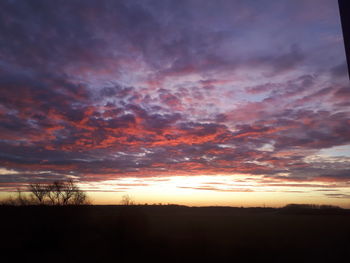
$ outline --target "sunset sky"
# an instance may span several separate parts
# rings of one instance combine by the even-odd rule
[[[165,0],[25,1],[2,0],[0,4],[0,199],[18,188],[25,189],[28,183],[39,182],[43,183],[72,178],[87,192],[94,204],[118,204],[125,193],[131,195],[136,203],[172,203],[189,205],[280,206],[290,203],[332,204],[350,208],[350,89],[337,0],[196,0]]]

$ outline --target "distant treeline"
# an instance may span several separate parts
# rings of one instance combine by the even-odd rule
[[[325,205],[307,204],[289,204],[282,208],[284,209],[342,209],[341,207],[332,205]]]
[[[350,214],[350,210],[348,209],[344,209],[338,206],[330,205],[325,205],[305,204],[289,204],[284,207],[278,210],[278,213],[283,214],[310,215],[341,215]]]

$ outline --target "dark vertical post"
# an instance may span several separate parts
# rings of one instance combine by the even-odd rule
[[[349,77],[350,79],[350,70],[349,66],[350,58],[350,23],[349,0],[338,0],[340,15],[342,27],[345,48],[347,60]]]

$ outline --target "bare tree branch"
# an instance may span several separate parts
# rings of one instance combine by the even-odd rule
[[[45,197],[48,195],[48,189],[45,185],[36,183],[38,184],[30,184],[29,186],[29,190],[32,194],[37,200],[39,204],[43,204],[44,202]]]

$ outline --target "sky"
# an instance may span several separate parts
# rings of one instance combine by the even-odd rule
[[[29,183],[44,183],[72,178],[87,192],[94,204],[111,204],[120,202],[121,196],[128,194],[138,203],[173,203],[189,205],[278,206],[290,203],[320,203],[350,207],[350,88],[337,0],[220,0],[216,1],[204,0],[130,0],[126,1],[98,0],[28,1],[2,0],[0,7],[0,197],[19,188],[25,189]]]

